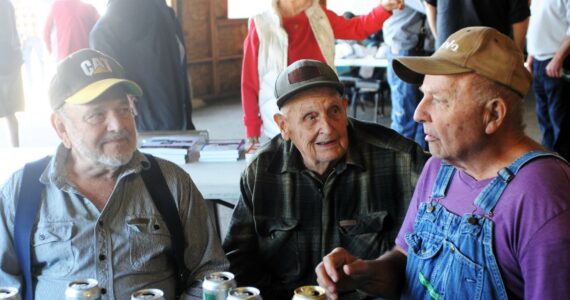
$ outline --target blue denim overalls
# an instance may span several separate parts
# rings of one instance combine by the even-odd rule
[[[485,211],[485,216],[470,214],[459,216],[448,211],[436,200],[444,197],[455,170],[453,166],[442,162],[429,202],[422,202],[419,206],[414,226],[414,232],[406,235],[406,241],[409,247],[407,260],[406,275],[407,281],[401,299],[507,299],[507,294],[493,250],[493,210],[506,186],[524,164],[537,157],[558,155],[541,151],[533,151],[520,156],[508,167],[501,169],[498,173],[476,198],[473,204]]]

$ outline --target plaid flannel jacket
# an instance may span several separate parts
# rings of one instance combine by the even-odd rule
[[[261,289],[263,297],[270,299],[291,299],[294,289],[302,285],[316,284],[315,268],[325,255],[337,247],[343,247],[357,256],[369,259],[375,258],[393,247],[396,236],[402,223],[418,177],[428,156],[419,146],[388,128],[375,124],[350,119],[348,131],[349,137],[349,147],[345,157],[337,163],[324,181],[304,167],[301,154],[292,143],[277,136],[263,149],[243,173],[241,180],[241,198],[234,211],[229,230],[224,242],[224,248],[230,261],[230,267],[240,286],[254,286]],[[362,299],[364,295],[350,293],[342,299]]]

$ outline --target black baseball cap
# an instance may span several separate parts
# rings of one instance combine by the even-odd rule
[[[120,84],[125,89],[126,93],[138,96],[142,96],[142,89],[135,82],[125,79],[124,71],[121,65],[111,57],[98,51],[91,49],[81,49],[71,54],[65,58],[58,64],[56,73],[50,83],[49,92],[50,103],[53,110],[59,109],[64,103],[77,104],[85,104],[94,100],[111,88]]]
[[[302,91],[315,87],[331,87],[336,89],[342,95],[344,87],[340,81],[335,71],[328,65],[320,61],[304,59],[305,60],[299,60],[291,64],[279,74],[276,81],[274,94],[277,99],[277,105],[279,109],[292,97]]]

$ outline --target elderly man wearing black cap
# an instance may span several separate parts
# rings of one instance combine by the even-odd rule
[[[346,114],[347,102],[342,96],[343,89],[335,72],[326,64],[312,60],[300,60],[290,65],[278,76],[275,87],[275,94],[280,112],[274,117],[282,133],[263,148],[244,173],[241,180],[241,198],[235,209],[224,246],[239,285],[252,285],[261,289],[262,295],[268,299],[291,299],[294,289],[300,286],[316,284],[314,270],[324,254],[341,245],[365,257],[374,258],[392,247],[420,171],[427,157],[419,146],[391,130],[379,125],[348,119]],[[366,295],[348,292],[345,299],[363,299]]]
[[[0,191],[0,285],[18,288],[25,299],[63,299],[68,283],[78,279],[92,278],[97,281],[102,293],[102,299],[129,299],[133,292],[146,288],[157,288],[163,290],[165,299],[202,299],[200,285],[195,283],[211,272],[227,269],[227,261],[201,195],[187,173],[172,163],[141,154],[136,150],[137,140],[131,97],[141,95],[141,88],[137,84],[124,78],[122,67],[111,58],[97,51],[85,49],[72,54],[60,62],[50,88],[53,126],[62,142],[54,156],[36,162],[15,173]]]
[[[548,152],[525,134],[522,116],[522,99],[530,87],[531,77],[523,64],[523,54],[510,38],[489,27],[468,27],[455,33],[430,57],[408,57],[395,59],[394,68],[400,78],[412,83],[423,82],[421,89],[425,94],[415,113],[416,121],[424,123],[425,138],[433,155],[424,168],[393,250],[374,260],[362,260],[350,254],[350,249],[336,249],[316,268],[319,284],[326,288],[330,299],[338,299],[341,290],[357,288],[369,293],[385,297],[407,299],[564,299],[570,294],[570,165],[556,154]]]

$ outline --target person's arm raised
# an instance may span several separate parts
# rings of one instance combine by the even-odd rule
[[[374,260],[362,260],[352,255],[342,248],[337,248],[323,258],[323,260],[315,269],[319,285],[325,289],[328,297],[332,300],[339,299],[339,292],[357,289],[368,294],[388,298],[398,298],[405,279],[406,258],[406,254],[404,250],[397,246],[395,248]]]

